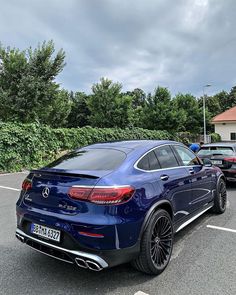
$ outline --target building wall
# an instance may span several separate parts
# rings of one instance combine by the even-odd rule
[[[221,137],[222,141],[230,141],[231,139],[230,133],[236,133],[236,122],[232,122],[230,123],[215,123],[215,132],[219,134]]]

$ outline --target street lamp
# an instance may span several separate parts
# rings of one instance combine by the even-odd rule
[[[204,129],[204,143],[208,142],[207,141],[206,136],[206,122],[205,107],[205,98],[206,100],[205,88],[211,87],[211,84],[207,84],[203,86],[203,113]]]

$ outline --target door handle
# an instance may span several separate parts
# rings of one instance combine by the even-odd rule
[[[194,174],[195,172],[193,168],[190,168],[189,171],[190,174]]]
[[[162,181],[165,181],[169,179],[169,176],[167,175],[161,175],[160,178]]]

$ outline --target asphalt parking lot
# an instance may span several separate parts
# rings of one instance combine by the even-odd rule
[[[236,294],[236,186],[228,186],[228,202],[226,212],[222,215],[214,215],[207,213],[191,224],[176,235],[172,259],[167,269],[159,277],[148,276],[133,269],[129,264],[120,266],[97,273],[84,270],[72,265],[61,262],[32,250],[19,242],[15,237],[15,205],[25,173],[17,173],[6,175],[0,175],[0,294],[80,294],[133,294],[156,294],[160,295],[177,294],[222,294]]]

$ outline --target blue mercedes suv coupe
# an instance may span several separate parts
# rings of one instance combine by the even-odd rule
[[[208,159],[205,163],[182,144],[172,141],[144,140],[135,140],[131,141],[120,141],[94,144],[72,151],[45,167],[40,169],[31,171],[23,183],[19,199],[16,205],[17,222],[16,237],[22,242],[34,249],[47,255],[69,263],[74,263],[80,267],[97,271],[127,262],[132,262],[133,266],[143,272],[150,274],[160,274],[169,263],[172,251],[174,234],[180,230],[209,209],[216,213],[223,213],[226,208],[227,196],[224,176],[219,167],[214,167]]]

